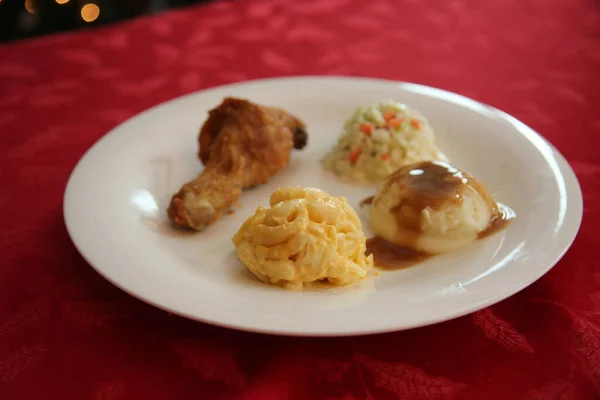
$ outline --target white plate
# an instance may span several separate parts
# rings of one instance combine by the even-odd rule
[[[64,217],[71,238],[85,259],[105,278],[132,295],[158,307],[195,320],[243,330],[292,335],[353,335],[399,330],[431,324],[470,313],[504,299],[537,280],[559,260],[575,238],[582,218],[582,196],[576,177],[564,158],[551,145],[522,123],[501,111],[452,93],[419,85],[361,78],[307,77],[263,80],[225,86],[181,97],[153,108],[120,125],[96,143],[79,162],[68,183],[64,201]],[[418,109],[431,121],[441,147],[456,166],[465,169],[486,184],[497,200],[515,209],[518,218],[505,230],[460,251],[439,256],[406,270],[384,272],[357,285],[336,290],[293,292],[259,283],[239,262],[230,239],[245,218],[259,205],[268,205],[269,194],[278,187],[295,185],[319,187],[334,195],[344,195],[357,210],[359,201],[373,192],[368,188],[342,183],[321,168],[319,160],[334,143],[344,121],[358,105],[372,103],[382,99],[395,99]],[[197,133],[208,112],[226,96],[244,97],[259,103],[280,106],[302,118],[308,124],[309,144],[302,152],[295,151],[290,165],[264,185],[242,194],[242,208],[201,233],[183,234],[171,229],[165,211],[172,194],[202,168],[196,156]]]

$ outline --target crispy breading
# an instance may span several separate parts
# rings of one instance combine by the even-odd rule
[[[302,149],[306,144],[307,137],[304,124],[301,120],[278,108],[261,106],[243,99],[225,98],[221,104],[209,112],[209,117],[200,130],[199,139],[199,157],[205,167],[197,177],[183,185],[181,189],[173,196],[168,209],[168,216],[178,227],[199,230],[216,221],[236,203],[243,189],[267,182],[269,178],[286,166],[289,162],[292,148]]]

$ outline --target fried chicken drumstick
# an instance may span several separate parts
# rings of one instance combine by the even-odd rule
[[[288,164],[292,148],[301,149],[306,145],[307,137],[304,123],[297,118],[278,108],[261,106],[242,99],[232,98],[225,98],[221,104],[209,112],[209,117],[200,130],[199,139],[199,157],[205,167],[196,178],[186,183],[182,187],[172,198],[168,210],[169,218],[179,227],[199,231],[216,221],[235,204],[243,189],[267,182],[269,178]]]

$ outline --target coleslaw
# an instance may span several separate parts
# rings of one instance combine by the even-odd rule
[[[337,143],[331,151],[321,160],[325,169],[333,171],[342,179],[358,182],[380,182],[401,166],[419,161],[447,160],[445,156],[436,146],[433,132],[427,120],[417,111],[408,107],[404,104],[393,101],[383,101],[368,107],[359,107],[345,123]]]

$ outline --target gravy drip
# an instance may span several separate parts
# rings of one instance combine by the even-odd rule
[[[366,255],[372,254],[373,256],[375,266],[382,269],[391,270],[406,268],[410,267],[431,257],[431,254],[420,253],[410,249],[399,247],[379,237],[374,237],[367,240],[367,248]]]
[[[376,196],[370,196],[362,200],[359,204],[362,207],[366,205],[370,205],[372,204],[375,197]]]
[[[506,228],[515,217],[514,211],[508,207],[501,204],[497,204],[495,208],[495,213],[492,217],[488,225],[485,230],[481,231],[478,236],[478,240],[489,236],[497,232]]]

